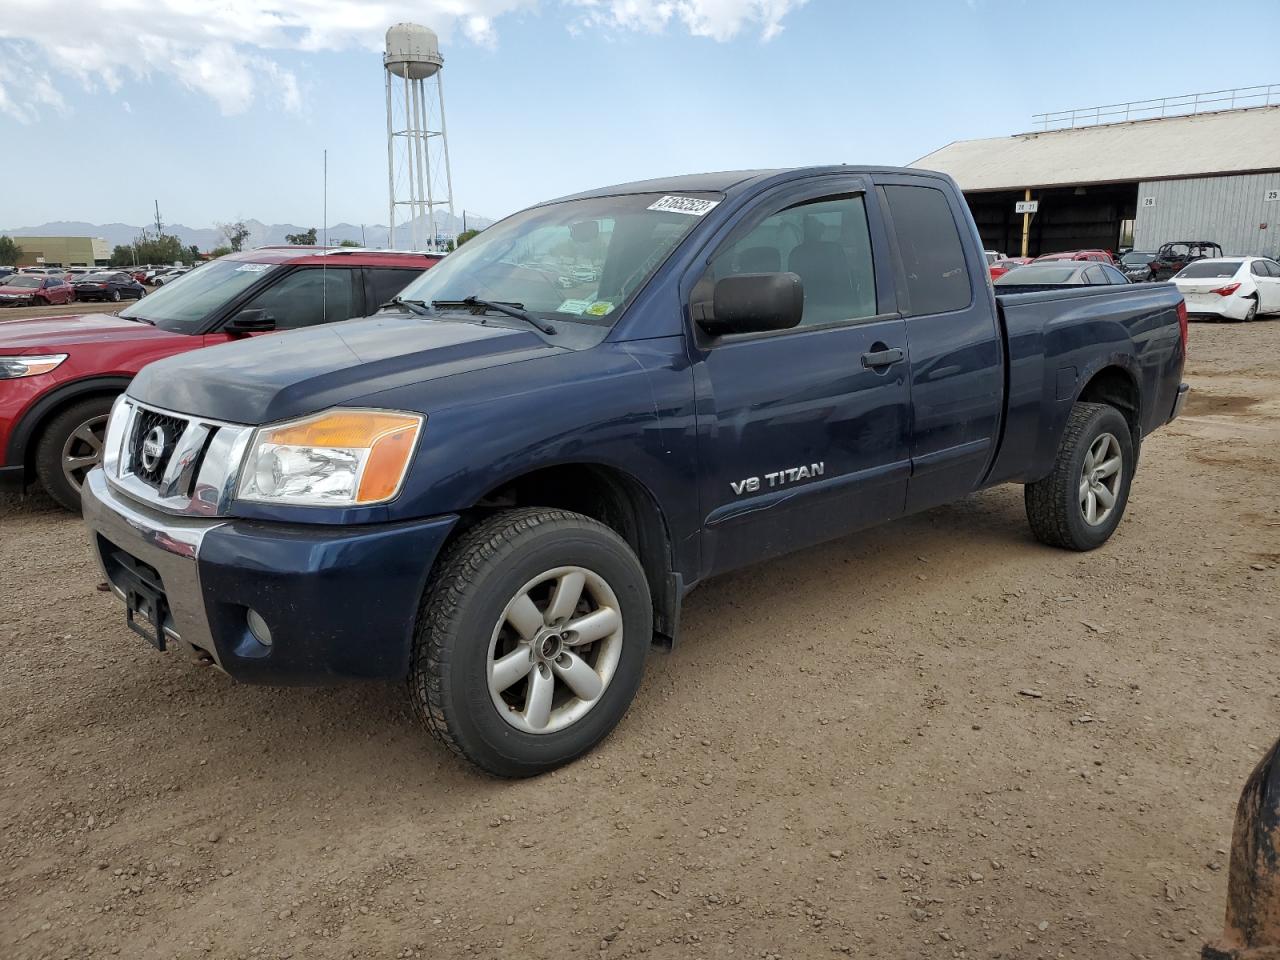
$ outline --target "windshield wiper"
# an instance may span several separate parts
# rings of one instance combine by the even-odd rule
[[[397,296],[379,306],[378,310],[390,307],[407,307],[409,312],[422,316],[429,316],[431,312],[427,303],[421,300],[401,298]]]
[[[514,303],[507,303],[485,300],[472,295],[461,300],[455,301],[438,300],[432,301],[431,306],[444,308],[462,306],[472,308],[473,312],[479,312],[483,310],[491,310],[527,322],[543,333],[553,335],[557,332],[554,326],[542,323],[522,308],[524,304]]]
[[[144,323],[153,326],[157,325],[155,321],[144,317],[133,315],[126,317],[117,313],[115,315],[124,319],[131,320]]]

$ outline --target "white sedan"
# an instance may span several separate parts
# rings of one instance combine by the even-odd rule
[[[1188,265],[1171,279],[1183,295],[1189,315],[1248,321],[1264,314],[1280,314],[1280,265],[1275,260],[1259,257],[1230,257],[1198,260]]]

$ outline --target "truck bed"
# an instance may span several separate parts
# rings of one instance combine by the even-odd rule
[[[1045,475],[1051,470],[1057,444],[1073,403],[1097,371],[1112,364],[1128,371],[1137,386],[1140,405],[1136,418],[1140,439],[1168,420],[1176,399],[1179,378],[1173,370],[1182,366],[1182,349],[1177,309],[1182,295],[1166,282],[1129,285],[1029,287],[1001,288],[995,297],[1006,353],[1006,407],[1000,449],[986,482],[1029,482]]]

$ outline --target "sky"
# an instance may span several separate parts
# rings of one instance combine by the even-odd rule
[[[164,220],[198,228],[235,219],[320,224],[324,200],[322,156],[328,150],[328,222],[385,223],[387,212],[386,112],[381,52],[387,26],[408,19],[440,34],[455,207],[495,219],[538,201],[603,185],[678,173],[831,163],[906,164],[951,141],[1032,130],[1033,113],[1280,81],[1275,52],[1276,0],[1232,3],[1230,14],[1204,21],[1204,2],[1145,4],[957,0],[877,2],[854,0],[415,0],[4,0],[0,15],[0,228],[60,220],[145,223],[158,199]]]

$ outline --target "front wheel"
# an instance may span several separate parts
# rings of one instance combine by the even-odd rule
[[[89,471],[100,463],[108,418],[115,398],[111,395],[87,399],[75,404],[53,418],[41,435],[36,448],[35,463],[37,474],[49,495],[67,510],[79,513],[81,488]]]
[[[611,529],[584,516],[561,510],[532,508],[501,512],[465,532],[444,552],[421,605],[408,687],[415,714],[443,744],[494,776],[530,777],[567,763],[591,749],[619,723],[638,689],[652,635],[651,597],[643,569],[629,545]]]
[[[116,303],[120,302],[121,298],[121,293],[119,289],[112,289],[110,296],[111,301]]]
[[[1119,524],[1125,509],[1136,461],[1132,437],[1126,420],[1116,408],[1103,404],[1079,402],[1072,408],[1052,472],[1046,477],[1024,487],[1025,510],[1033,533],[1042,543],[1078,551],[1092,550],[1106,542]]]

